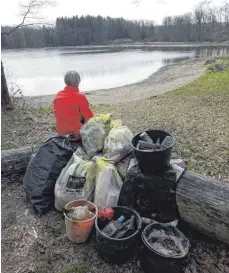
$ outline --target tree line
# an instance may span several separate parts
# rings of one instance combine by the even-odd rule
[[[51,27],[44,26],[40,28],[28,27],[24,27],[16,30],[10,35],[2,35],[2,48],[35,48],[48,47],[67,46],[90,45],[108,43],[116,41],[128,42],[143,41],[183,42],[202,42],[206,41],[213,42],[221,42],[229,40],[229,3],[225,3],[220,7],[210,7],[207,5],[199,5],[193,12],[178,16],[171,16],[165,17],[161,25],[155,26],[152,21],[131,21],[120,18],[85,16],[68,18],[64,17],[58,18],[56,20],[55,26]],[[8,26],[2,26],[2,33],[10,31],[12,27]]]
[[[56,23],[54,27],[43,26],[42,28],[37,28],[27,27],[16,30],[9,36],[6,35],[2,36],[2,48],[35,48],[44,47],[67,46],[73,46],[95,44],[100,44],[106,41],[113,41],[119,39],[128,39],[132,41],[144,40],[153,36],[154,28],[153,23],[148,21],[133,21],[125,20],[122,18],[112,18],[108,17],[106,18],[99,16],[96,17],[92,16],[75,16],[71,18],[62,17],[56,19]],[[2,32],[9,32],[12,27],[6,26],[2,27]]]
[[[195,9],[193,13],[187,13],[183,15],[177,16],[168,16],[164,18],[162,25],[158,27],[155,34],[156,40],[160,41],[173,42],[205,42],[203,41],[212,42],[218,42],[229,41],[229,3],[225,2],[222,6],[218,7],[212,7],[207,4],[200,5]]]

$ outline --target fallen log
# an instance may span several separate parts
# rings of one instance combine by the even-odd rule
[[[225,243],[229,244],[229,184],[207,177],[188,171],[186,171],[179,182],[177,186],[176,193],[176,199],[177,205],[181,219],[185,221],[194,228],[207,235],[211,237],[217,238]]]
[[[229,244],[229,184],[188,171],[186,171],[178,183],[176,191],[176,200],[179,212],[181,218],[194,228],[205,234],[218,239]],[[2,151],[2,175],[7,175],[25,172],[33,150],[31,146],[19,149],[6,151]]]
[[[6,176],[8,175],[24,173],[27,167],[33,151],[32,147],[22,147],[24,148],[9,150],[3,150],[1,153],[1,172],[2,176]]]

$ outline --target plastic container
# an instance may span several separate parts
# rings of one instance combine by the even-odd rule
[[[67,207],[88,206],[90,210],[94,208],[95,212],[94,216],[90,219],[83,221],[78,220],[80,221],[70,219],[67,215],[68,214],[64,213],[65,218],[66,232],[68,238],[73,242],[77,243],[81,243],[86,242],[90,234],[96,218],[98,214],[98,210],[96,206],[92,202],[84,200],[76,200],[78,201],[73,201],[68,203],[66,206]]]
[[[135,223],[134,223],[136,230],[131,236],[124,238],[119,239],[115,238],[111,238],[107,236],[100,231],[107,225],[108,221],[101,221],[98,217],[95,222],[96,232],[96,241],[97,249],[102,259],[107,262],[115,264],[120,264],[124,263],[133,256],[135,251],[138,237],[142,224],[141,218],[139,214],[131,208],[118,206],[113,208],[115,212],[114,215],[114,220],[118,219],[122,214],[128,220],[133,214],[135,217]]]
[[[182,263],[184,259],[189,252],[190,246],[189,240],[185,237],[183,233],[177,229],[177,228],[161,224],[150,224],[143,230],[142,235],[143,248],[140,252],[140,263],[142,270],[146,273],[179,273],[183,272],[182,269]],[[150,244],[147,239],[147,232],[153,229],[160,229],[162,228],[165,230],[174,229],[179,237],[181,238],[181,242],[184,246],[184,253],[175,256],[171,256],[164,254],[162,254],[154,249]]]
[[[162,172],[167,169],[170,164],[170,161],[172,149],[175,143],[175,137],[170,134],[164,131],[156,130],[147,130],[149,131],[145,131],[153,140],[155,144],[158,138],[160,138],[160,144],[164,140],[166,136],[168,136],[172,137],[174,141],[173,142],[169,147],[162,150],[154,151],[146,151],[137,149],[136,146],[139,140],[141,140],[140,136],[142,132],[139,133],[133,137],[132,142],[132,146],[134,150],[134,153],[139,163],[139,167],[142,173],[148,175],[154,174]]]

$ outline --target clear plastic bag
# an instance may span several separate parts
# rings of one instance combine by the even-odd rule
[[[122,122],[120,121],[114,121],[112,125],[112,128],[109,133],[105,140],[104,145],[103,153],[106,158],[107,158],[115,164],[119,162],[127,155],[132,152],[132,148],[131,143],[133,136],[132,132],[131,132],[127,126],[122,126]]]
[[[97,153],[103,150],[104,145],[104,141],[107,136],[110,129],[111,115],[109,114],[105,114],[107,115],[97,115],[93,118],[89,119],[82,127],[80,131],[83,147],[85,151],[89,158],[90,158],[94,157]]]
[[[70,219],[75,220],[85,220],[83,221],[90,219],[90,213],[88,209],[88,206],[77,206],[79,207],[74,207],[73,210],[68,212],[67,215]]]
[[[82,150],[78,151],[78,149],[73,155],[66,167],[62,171],[56,182],[55,189],[55,206],[57,210],[62,211],[66,204],[74,200],[78,200],[82,199],[92,201],[95,187],[96,168],[97,169],[96,163],[92,161],[86,160],[81,156],[77,156],[77,151],[81,154]]]
[[[119,196],[123,183],[114,165],[113,165],[109,163],[105,160],[101,158],[96,158],[97,167],[96,184],[94,198],[94,203],[98,208],[99,210],[107,207],[111,207],[116,206],[118,202]]]

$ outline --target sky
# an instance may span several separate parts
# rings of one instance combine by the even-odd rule
[[[187,12],[191,12],[198,4],[201,0],[140,0],[140,4],[134,4],[132,0],[55,0],[57,4],[53,7],[45,8],[42,12],[42,16],[46,17],[46,21],[54,22],[57,17],[64,16],[70,17],[74,15],[98,15],[114,17],[121,17],[132,20],[151,20],[159,24],[165,16],[174,15],[179,15]],[[20,4],[26,2],[26,0],[1,0],[1,25],[9,25],[16,24],[20,22],[19,10]],[[224,1],[219,0],[214,0],[218,5]]]

